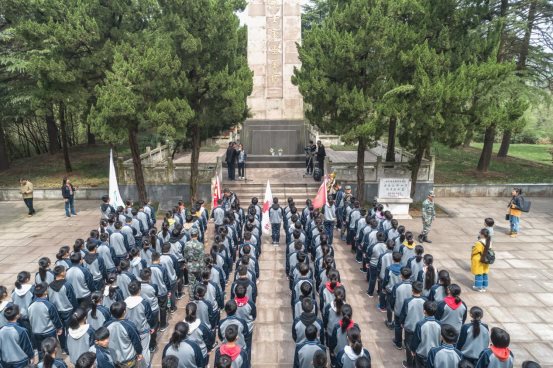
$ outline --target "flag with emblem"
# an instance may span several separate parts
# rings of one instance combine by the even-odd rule
[[[264,199],[262,210],[262,230],[265,235],[271,235],[271,225],[269,215],[269,210],[272,204],[273,198],[269,180],[267,182]]]

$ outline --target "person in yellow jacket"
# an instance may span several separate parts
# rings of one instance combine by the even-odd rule
[[[522,213],[521,208],[521,200],[522,190],[519,188],[512,188],[512,198],[508,206],[508,215],[510,223],[510,231],[509,235],[514,238],[518,235],[520,223],[520,217]]]
[[[480,232],[479,239],[473,244],[471,255],[471,271],[475,278],[473,289],[482,292],[486,292],[488,285],[489,264],[481,262],[482,260],[486,255],[486,254],[491,247],[491,238],[489,232],[489,230],[484,228]]]
[[[20,192],[25,203],[28,209],[28,215],[29,217],[33,216],[36,212],[33,206],[33,185],[29,180],[25,178],[21,178],[20,181]]]

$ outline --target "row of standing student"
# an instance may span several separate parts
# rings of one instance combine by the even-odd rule
[[[19,273],[11,303],[7,301],[7,291],[5,287],[0,288],[1,314],[0,347],[8,335],[19,346],[27,348],[14,349],[13,353],[3,348],[0,360],[5,367],[25,366],[34,358],[33,347],[39,350],[39,361],[44,355],[42,345],[45,340],[59,336],[62,350],[70,355],[70,361],[75,365],[85,347],[98,340],[91,337],[102,330],[105,324],[112,336],[110,340],[109,359],[102,362],[132,365],[139,361],[149,364],[149,357],[143,356],[156,349],[155,336],[158,329],[162,331],[168,326],[160,307],[166,303],[172,312],[176,309],[175,303],[171,303],[171,296],[176,292],[176,276],[179,265],[173,243],[165,242],[161,247],[162,255],[151,249],[151,245],[161,243],[156,240],[150,241],[134,235],[135,244],[140,244],[144,247],[137,253],[137,247],[130,248],[131,259],[117,259],[110,243],[111,235],[119,233],[117,227],[110,228],[102,221],[103,233],[98,237],[94,230],[86,243],[87,251],[82,250],[83,241],[77,241],[73,254],[64,247],[58,255],[58,261],[53,270],[49,270],[49,259],[40,259],[40,268],[33,285],[29,272]],[[210,279],[216,280],[224,291],[225,278],[215,264],[219,255],[212,252],[213,258],[205,257],[206,268],[204,284],[197,287],[195,305],[209,305],[201,302],[209,287],[217,284]],[[97,250],[99,238],[107,246],[111,261],[118,264],[119,274],[108,273]],[[83,253],[85,258],[96,254],[96,266],[82,265]],[[182,236],[177,242],[184,248],[182,226],[174,224],[170,225],[175,236],[175,228]],[[198,231],[191,228],[192,240],[198,236]],[[187,314],[193,315],[194,306],[187,307]],[[98,271],[102,278],[93,278],[93,271]],[[203,308],[211,318],[214,310]],[[169,277],[168,268],[173,272],[174,277]],[[124,235],[124,244],[130,240]],[[164,255],[168,262],[162,264]],[[29,344],[20,343],[25,339]],[[105,281],[107,287],[101,288]],[[236,292],[240,296],[240,287]],[[103,214],[106,206],[102,206]]]
[[[387,315],[385,325],[394,332],[393,344],[399,350],[405,349],[406,358],[403,362],[403,367],[425,367],[432,368],[449,367],[506,368],[513,367],[514,357],[509,348],[510,338],[507,332],[499,328],[489,328],[482,320],[484,314],[482,309],[476,306],[469,310],[461,298],[461,287],[451,282],[450,274],[445,269],[438,272],[431,254],[425,254],[422,246],[415,243],[413,234],[400,225],[389,212],[382,211],[382,206],[377,205],[369,212],[361,208],[358,201],[353,201],[343,212],[342,224],[347,230],[346,242],[355,254],[355,260],[362,265],[360,271],[366,273],[368,285],[367,295],[372,298],[376,287],[378,297],[377,309]],[[490,229],[483,229],[480,233],[481,239],[489,244],[490,236]],[[525,362],[525,366],[539,366],[534,362]],[[471,315],[471,322],[466,324],[467,313]]]

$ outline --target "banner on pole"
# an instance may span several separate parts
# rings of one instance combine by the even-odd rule
[[[269,217],[269,210],[272,204],[273,198],[269,180],[268,179],[266,187],[262,211],[262,230],[265,235],[271,235],[271,225]]]
[[[120,194],[117,179],[116,173],[114,165],[112,150],[110,148],[110,155],[109,178],[109,190],[110,204],[115,208],[120,206],[124,206],[124,202]]]

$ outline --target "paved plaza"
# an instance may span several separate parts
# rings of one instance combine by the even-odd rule
[[[539,360],[543,367],[553,367],[553,219],[553,199],[533,199],[532,213],[523,215],[521,234],[516,240],[505,235],[507,224],[504,215],[508,198],[436,198],[438,202],[451,216],[436,219],[431,233],[432,245],[425,244],[425,251],[434,255],[436,267],[449,270],[454,282],[463,286],[462,298],[469,307],[476,305],[483,307],[485,312],[484,321],[492,326],[504,327],[510,334],[517,367],[525,359]],[[23,201],[13,202],[0,202],[0,284],[12,288],[17,272],[25,270],[35,273],[40,256],[49,256],[52,260],[60,245],[72,245],[75,238],[86,238],[89,231],[96,226],[99,218],[98,201],[76,201],[78,216],[68,219],[64,216],[63,201],[36,201],[37,215],[27,219]],[[264,252],[260,262],[261,275],[257,305],[258,314],[254,336],[252,367],[257,368],[292,367],[294,345],[291,334],[291,315],[286,277],[284,273],[284,247],[274,248],[265,239]],[[401,367],[405,352],[396,350],[391,343],[392,333],[383,325],[384,315],[376,309],[376,299],[369,299],[364,293],[366,289],[365,275],[359,272],[359,266],[343,243],[335,243],[337,267],[347,290],[347,302],[353,306],[353,319],[361,326],[364,346],[371,352],[374,367]],[[497,220],[494,243],[497,259],[490,272],[490,289],[486,294],[471,291],[470,252],[484,218],[489,216]],[[170,336],[171,328],[161,336],[160,349],[154,358],[154,366],[160,366],[161,350]],[[171,327],[184,317],[185,298],[179,302],[179,311],[172,317]],[[399,221],[408,229],[418,233],[421,219]]]

